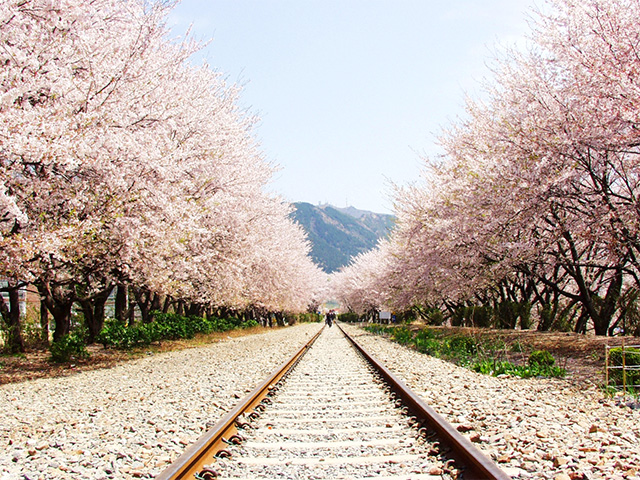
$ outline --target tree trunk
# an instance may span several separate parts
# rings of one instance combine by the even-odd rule
[[[128,304],[129,306],[127,312],[126,318],[128,318],[128,326],[133,326],[135,322],[135,310],[136,304],[135,297],[133,291],[133,287],[129,285],[128,290]]]
[[[150,323],[152,320],[150,313],[151,311],[152,293],[146,288],[142,288],[132,287],[132,291],[134,295],[136,303],[140,311],[143,323]]]
[[[116,287],[115,303],[114,307],[114,314],[117,321],[124,322],[126,318],[127,306],[127,288],[123,283],[118,283]]]
[[[623,281],[622,267],[625,262],[620,260],[615,269],[615,273],[609,284],[602,306],[598,309],[594,301],[594,294],[588,286],[580,266],[580,257],[578,253],[574,242],[569,232],[563,232],[563,237],[567,242],[571,253],[571,257],[574,263],[571,274],[578,286],[580,302],[584,310],[589,316],[593,322],[596,335],[606,335],[613,316],[615,312]]]
[[[55,286],[51,287],[48,283],[37,284],[41,297],[47,308],[54,318],[54,327],[53,342],[59,341],[65,335],[69,334],[71,323],[71,312],[74,301],[74,297],[73,292],[64,289],[60,286]]]
[[[186,316],[189,317],[202,317],[202,313],[203,309],[202,305],[197,303],[191,303],[187,311]]]
[[[44,345],[47,346],[49,345],[49,312],[43,299],[41,299],[40,304],[40,315],[41,335],[41,339]]]
[[[618,307],[618,302],[621,293],[623,281],[623,276],[622,269],[618,267],[614,276],[610,282],[601,307],[598,312],[598,316],[594,320],[594,326],[596,335],[607,335],[612,320],[616,310]]]
[[[173,302],[173,300],[171,296],[167,295],[163,303],[162,312],[164,314],[168,313],[169,309],[171,306]]]
[[[574,329],[574,333],[585,334],[586,334],[589,316],[586,311],[583,311],[579,317],[575,325]]]
[[[83,311],[85,321],[88,331],[88,343],[95,343],[98,336],[104,325],[105,315],[105,306],[113,288],[109,288],[93,297],[89,300],[82,300],[79,302]]]
[[[177,308],[176,306],[175,311],[176,315],[183,316],[184,314],[184,302],[181,298],[177,303]]]
[[[21,333],[20,312],[19,291],[20,285],[16,282],[8,281],[8,289],[9,303],[7,304],[2,295],[0,295],[0,310],[5,322],[7,329],[6,341],[5,348],[7,352],[12,354],[17,353],[24,353],[25,347]]]
[[[153,321],[153,312],[160,312],[162,307],[163,300],[161,295],[155,292],[152,296],[152,300],[150,304],[150,311],[149,313],[150,317],[149,322]]]

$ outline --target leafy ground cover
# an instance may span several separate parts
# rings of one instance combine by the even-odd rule
[[[546,350],[534,350],[527,357],[526,361],[519,363],[512,362],[506,354],[511,350],[523,354],[523,347],[518,343],[507,345],[502,339],[486,338],[460,333],[448,335],[445,331],[428,328],[413,330],[407,326],[391,326],[373,325],[364,328],[373,333],[380,333],[388,335],[400,344],[411,346],[420,352],[436,357],[445,359],[469,368],[477,372],[496,376],[506,374],[525,378],[537,376],[556,377],[563,377],[566,373],[565,369],[555,365],[555,359],[551,353]]]
[[[401,325],[393,339],[411,346],[422,352],[468,366],[475,364],[478,371],[485,373],[533,376],[540,374],[527,363],[533,351],[548,351],[554,358],[556,368],[565,370],[568,379],[572,381],[602,384],[604,380],[605,352],[605,345],[615,346],[622,344],[622,337],[602,337],[562,332],[539,332],[535,330],[503,330],[461,327],[429,327],[427,332],[424,325]],[[366,328],[378,333],[385,333],[384,329],[390,326],[371,325]],[[634,340],[626,338],[626,344]]]
[[[138,322],[130,325],[125,322],[114,319],[108,319],[97,337],[97,341],[107,348],[111,347],[123,350],[130,350],[136,347],[146,347],[154,343],[170,340],[192,339],[198,334],[209,334],[213,332],[225,332],[237,329],[244,329],[259,326],[256,320],[243,320],[235,317],[223,318],[193,316],[189,317],[173,313],[156,313],[154,322]],[[63,363],[91,357],[86,348],[86,329],[81,326],[51,344],[51,360],[58,363]]]
[[[111,319],[106,322],[105,326],[98,337],[98,341],[103,344],[105,348],[112,347],[123,349],[128,349],[139,346],[147,346],[155,342],[169,340],[190,339],[199,334],[209,334],[213,332],[225,332],[237,329],[244,329],[258,326],[257,321],[253,320],[244,321],[238,318],[219,318],[187,317],[175,314],[157,314],[155,322],[147,323],[140,323],[129,327],[123,322]]]

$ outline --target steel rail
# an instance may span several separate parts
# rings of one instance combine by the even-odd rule
[[[452,457],[466,467],[463,479],[468,480],[481,480],[485,479],[510,480],[511,478],[492,461],[481,453],[476,447],[441,416],[430,407],[403,382],[378,360],[361,346],[336,323],[345,336],[367,361],[384,379],[397,396],[401,399],[410,412],[425,426],[436,432],[442,443],[446,444],[451,450]]]
[[[204,434],[160,474],[156,476],[156,480],[203,479],[207,480],[216,478],[216,474],[204,466],[214,463],[216,455],[224,451],[226,446],[234,436],[238,436],[237,424],[239,417],[248,412],[252,412],[266,397],[278,381],[284,377],[298,362],[313,344],[322,332],[322,328],[307,343],[288,360],[286,361],[265,380],[250,393],[213,427]]]

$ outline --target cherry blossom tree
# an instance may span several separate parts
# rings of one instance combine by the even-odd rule
[[[159,21],[163,12],[159,6],[146,10],[141,2],[65,2],[61,4],[34,1],[5,3],[3,14],[4,55],[3,102],[3,180],[30,221],[7,240],[3,253],[13,252],[17,275],[37,285],[56,321],[55,338],[68,332],[71,307],[79,296],[90,299],[110,288],[125,246],[122,234],[133,233],[125,228],[126,219],[154,210],[155,185],[170,177],[171,171],[163,171],[169,163],[175,140],[167,136],[169,106],[160,96],[170,92],[161,88],[191,52],[185,47],[173,48],[162,40],[165,33]]]
[[[386,243],[382,242],[374,249],[356,256],[347,267],[344,267],[332,275],[331,285],[332,297],[337,299],[343,308],[362,316],[382,310],[386,305],[386,294],[384,282],[385,263],[388,258],[386,254]]]
[[[129,285],[147,320],[161,298],[199,305],[239,305],[247,287],[241,274],[255,262],[258,248],[268,252],[260,262],[280,261],[282,271],[295,267],[276,257],[279,235],[290,235],[289,250],[301,266],[308,248],[305,240],[288,226],[287,211],[263,191],[274,170],[262,157],[251,131],[256,119],[238,107],[239,88],[226,85],[221,75],[207,66],[193,67],[188,61],[198,46],[188,39],[180,42],[172,41],[163,21],[168,11],[164,4],[131,0],[63,1],[13,1],[0,5],[3,71],[0,83],[0,169],[2,220],[2,276],[36,284],[56,323],[54,340],[69,332],[71,307],[80,302],[92,338],[101,328],[106,298],[115,285]],[[299,308],[308,290],[282,287],[283,277],[271,283],[298,298],[279,304]],[[272,219],[285,230],[271,233],[271,244],[258,242],[261,228]]]
[[[489,302],[496,308],[502,301],[537,302],[541,309],[541,327],[549,327],[548,311],[570,310],[579,315],[573,328],[583,332],[590,323],[597,334],[606,334],[618,306],[618,300],[626,288],[638,288],[637,238],[638,234],[638,87],[637,83],[640,5],[638,1],[550,0],[544,13],[536,13],[528,52],[508,51],[496,66],[494,77],[488,83],[483,101],[467,101],[467,115],[446,129],[440,139],[446,153],[443,159],[427,162],[423,183],[397,190],[396,201],[398,227],[392,239],[394,266],[387,277],[394,280],[393,296],[400,305],[408,306],[413,302],[451,306]]]

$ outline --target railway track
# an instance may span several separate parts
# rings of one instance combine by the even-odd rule
[[[194,480],[271,478],[276,479],[374,478],[379,479],[506,479],[510,478],[426,405],[389,371],[358,346],[339,328],[325,328],[193,446],[156,479],[163,480],[189,479]]]

